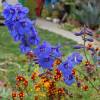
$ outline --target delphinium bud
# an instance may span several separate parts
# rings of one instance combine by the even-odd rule
[[[86,38],[82,40],[92,42],[95,41],[91,38]]]
[[[83,32],[78,32],[80,33],[76,32],[78,33],[73,33],[77,36],[79,36],[83,35]]]
[[[87,34],[85,35],[93,36],[93,31],[86,27],[82,27],[84,28],[80,30],[82,31],[74,33],[76,36],[81,36]]]
[[[74,49],[79,49],[86,48],[84,46],[80,45],[76,45],[75,44]]]
[[[77,82],[77,86],[78,88],[81,87],[81,83],[79,82]]]

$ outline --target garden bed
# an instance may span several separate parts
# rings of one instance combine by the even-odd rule
[[[15,64],[19,64],[22,63],[21,65],[23,65],[22,60],[24,60],[23,57],[24,57],[20,52],[18,46],[18,44],[15,44],[10,36],[8,31],[6,27],[0,27],[0,34],[1,32],[0,37],[0,63],[4,62],[9,59],[11,61],[17,63]],[[59,43],[61,44],[61,48],[64,54],[67,55],[74,51],[73,46],[77,43],[69,39],[67,39],[55,34],[56,33],[49,32],[46,30],[44,30],[37,28],[40,36],[43,42],[43,40],[49,41],[51,44],[55,44]],[[78,100],[82,99],[87,100],[95,100],[93,99],[99,100],[100,96],[100,95],[97,94],[95,90],[93,90],[92,86],[91,88],[91,84],[87,81],[86,82],[87,85],[88,83],[89,89],[88,91],[82,91],[81,89],[77,88],[76,84],[74,84],[70,87],[64,84],[60,83],[57,85],[60,87],[65,87],[69,90],[67,91],[72,91],[68,94],[70,94],[70,96],[65,96],[67,97],[63,100],[67,99],[70,100]],[[16,66],[14,65],[9,66],[9,61],[8,63],[5,67],[5,69],[9,71],[9,69],[11,70],[13,66],[13,70],[11,75],[11,72],[9,75],[7,74],[3,77],[4,73],[1,72],[0,75],[0,80],[4,80],[4,77],[6,80],[4,81],[7,82],[8,86],[7,88],[8,88],[8,90],[9,91],[10,91],[9,88],[10,86],[9,81],[10,78],[11,85],[12,86],[16,85],[14,83],[14,79],[16,75],[14,74],[16,69]],[[96,80],[92,83],[95,84],[97,86],[99,86],[100,84],[99,85],[99,80]],[[10,92],[5,92],[6,96],[10,95],[10,93],[8,93]],[[81,70],[79,66],[80,71],[84,71],[84,68],[81,67]],[[8,77],[9,79],[7,80],[7,78]],[[6,75],[7,75],[9,76],[7,76],[6,78]],[[1,67],[3,67],[2,65]],[[91,81],[93,81],[92,79]]]

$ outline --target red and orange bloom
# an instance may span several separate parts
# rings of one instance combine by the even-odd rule
[[[34,72],[33,71],[31,78],[33,80],[35,80],[38,75],[38,73]]]
[[[19,76],[16,77],[16,81],[20,82],[18,81],[24,81],[26,79],[24,77],[19,75]]]
[[[62,75],[61,71],[57,69],[55,70],[56,76],[55,74],[54,78],[56,81],[61,79]]]
[[[53,66],[57,66],[58,65],[62,62],[61,59],[57,58],[56,58],[53,64]]]
[[[26,88],[28,86],[28,82],[29,81],[25,80],[24,79],[23,84]]]
[[[58,94],[60,94],[60,95],[65,93],[64,88],[58,88]]]
[[[74,75],[75,77],[76,73],[76,69],[73,69],[72,71],[72,75]]]
[[[90,65],[90,61],[86,61],[85,64],[86,65]]]
[[[16,87],[24,87],[22,86],[27,87],[28,85],[28,80],[26,80],[22,75],[21,77],[20,75],[16,77]]]
[[[17,96],[17,92],[13,91],[12,94],[12,98],[18,97]]]
[[[46,81],[45,83],[44,81],[44,87],[49,88],[50,86],[50,81]]]
[[[41,84],[35,84],[35,91],[38,91],[36,92],[40,91]]]
[[[88,91],[89,88],[88,85],[85,85],[81,88],[85,91]]]
[[[23,98],[25,95],[23,91],[22,91],[18,94],[19,98]]]
[[[98,47],[94,50],[99,51],[100,49]]]
[[[89,43],[87,46],[87,49],[90,49],[92,46],[93,45]]]
[[[57,92],[57,90],[55,86],[53,87],[49,87],[48,91],[48,95],[51,96],[56,94]]]

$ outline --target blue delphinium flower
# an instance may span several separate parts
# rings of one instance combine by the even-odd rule
[[[75,79],[73,75],[71,74],[67,75],[64,79],[64,81],[68,86],[72,85],[73,82],[74,84],[75,80]]]
[[[11,5],[7,3],[3,3],[4,8],[3,13],[2,13],[4,17],[6,20],[10,20],[15,21],[13,20],[24,19],[22,18],[26,17],[27,13],[28,15],[29,10],[25,7],[24,8],[21,4]]]
[[[80,54],[81,53],[73,52],[75,53],[71,53],[73,54],[67,58],[68,60],[72,62],[72,63],[76,65],[81,63],[83,58]]]
[[[26,53],[31,51],[31,49],[29,45],[24,43],[21,43],[20,45],[20,49],[22,53]]]
[[[40,56],[42,54],[46,54],[44,53],[49,54],[50,54],[51,50],[51,44],[47,43],[49,42],[44,41],[42,44],[37,46],[38,47],[34,49],[34,52],[36,56]]]
[[[20,49],[22,53],[27,53],[32,50],[31,49],[30,45],[27,40],[27,37],[23,36],[23,38],[21,40],[20,45]]]
[[[58,71],[59,69],[62,73],[64,80],[67,85],[72,85],[73,82],[74,84],[75,80],[75,79],[72,73],[73,68],[78,64],[80,64],[81,63],[83,58],[79,53],[75,52],[73,53],[71,54],[73,55],[68,56],[66,61],[61,63],[58,67]]]
[[[43,55],[45,54],[42,55],[42,53],[39,57],[39,58],[38,62],[41,67],[45,69],[52,69],[53,68],[53,64],[54,60],[52,57],[47,54]]]
[[[58,50],[58,46],[56,47],[53,46],[47,42],[43,42],[41,45],[37,46],[38,47],[33,50],[35,51],[33,51],[36,56],[37,56],[39,65],[44,68],[51,69],[52,69],[53,65],[54,62],[56,58],[57,58],[61,59],[62,55],[59,49]]]
[[[15,6],[9,5],[6,3],[4,3],[4,9],[2,14],[6,20],[12,20],[16,19],[16,11],[14,7]]]
[[[60,58],[62,56],[62,52],[60,51],[60,47],[62,46],[58,45],[55,47],[56,46],[52,46],[51,50],[52,49],[51,51],[52,55],[56,58]]]
[[[6,3],[4,3],[4,6],[3,15],[5,19],[5,24],[8,28],[9,31],[15,42],[21,41],[20,42],[20,48],[21,52],[25,53],[30,52],[28,51],[32,49],[32,46],[37,45],[39,43],[40,39],[38,36],[38,34],[35,28],[35,26],[33,26],[33,24],[31,20],[27,17],[27,15],[29,11],[25,6],[24,8],[21,4],[11,5],[10,5]]]
[[[24,7],[20,4],[16,4],[15,7],[16,12],[17,10],[17,14],[16,18],[18,16],[19,19],[24,19],[22,18],[26,17],[27,13],[28,15],[29,9],[25,7]]]

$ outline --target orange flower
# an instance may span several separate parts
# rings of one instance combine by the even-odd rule
[[[43,83],[49,81],[49,80],[46,76],[42,76],[41,79],[42,84]]]
[[[88,44],[87,47],[87,49],[90,49],[92,46],[92,44]]]
[[[40,84],[36,84],[35,87],[35,91],[38,91],[36,92],[40,91],[40,87],[41,85]]]
[[[39,73],[33,72],[31,78],[33,80],[35,80]]]
[[[90,61],[86,61],[85,64],[86,65],[90,65]]]
[[[44,82],[44,85],[47,89],[50,85],[50,82],[48,81],[46,82]]]
[[[23,91],[22,91],[18,94],[20,98],[23,98],[25,95]]]
[[[49,96],[54,95],[57,93],[57,88],[55,86],[51,86],[50,88],[49,86],[48,93]]]
[[[24,81],[26,79],[24,77],[19,75],[19,76],[16,77],[16,81]]]
[[[26,80],[25,79],[23,83],[26,88],[28,85],[28,81]]]
[[[36,97],[35,95],[35,100],[39,100],[37,95]]]
[[[53,66],[57,66],[58,65],[62,62],[61,59],[57,58],[56,58],[53,64]]]
[[[58,79],[59,81],[62,75],[61,71],[60,71],[57,69],[55,70],[56,74],[54,77],[54,78],[57,82]]]
[[[98,47],[94,50],[99,51],[100,49]]]
[[[72,73],[75,77],[76,73],[76,69],[73,69],[72,72]]]
[[[13,91],[12,94],[13,99],[14,98],[17,97],[17,92]]]
[[[63,88],[58,88],[58,94],[64,94],[65,93]]]
[[[89,87],[86,85],[85,85],[81,88],[85,91],[88,91]]]

